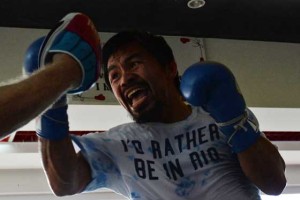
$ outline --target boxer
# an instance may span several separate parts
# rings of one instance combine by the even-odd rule
[[[61,129],[55,125],[42,126],[38,133],[41,139],[41,150],[44,168],[53,192],[58,196],[71,195],[103,188],[108,188],[130,199],[168,199],[179,200],[183,199],[226,200],[232,199],[255,200],[260,199],[260,189],[267,194],[276,195],[280,194],[285,187],[286,181],[284,173],[285,167],[284,162],[275,146],[261,134],[255,122],[255,117],[248,110],[243,97],[238,89],[234,76],[227,67],[218,63],[197,63],[187,69],[183,76],[179,87],[177,65],[171,49],[163,37],[146,32],[134,31],[124,31],[115,35],[106,42],[103,48],[102,58],[105,79],[119,103],[124,107],[133,118],[134,122],[118,125],[102,133],[92,133],[82,136],[68,135],[67,128]],[[76,143],[80,150],[76,152],[72,142]],[[57,137],[56,129],[59,133]]]

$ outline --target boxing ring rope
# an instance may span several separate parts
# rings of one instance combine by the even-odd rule
[[[277,142],[284,141],[300,141],[300,132],[294,131],[296,132],[288,131],[263,131],[267,138],[272,141],[279,141]],[[0,142],[37,142],[38,138],[36,135],[35,131],[17,131],[17,132],[4,139],[0,140]],[[102,131],[97,131],[91,130],[89,131],[70,131],[70,134],[79,135],[84,135],[93,132],[99,132],[100,135]]]
[[[91,132],[102,132],[119,124],[130,122],[131,119],[121,106],[111,105],[70,105],[69,109],[70,131],[71,134],[82,135]],[[272,141],[276,142],[293,141],[300,141],[300,127],[299,123],[300,119],[300,108],[265,108],[249,107],[257,117],[260,124],[260,130],[265,133],[266,137]],[[0,140],[0,142],[33,142],[37,141],[37,137],[35,133],[35,121],[33,120],[22,128],[11,134],[6,138]]]

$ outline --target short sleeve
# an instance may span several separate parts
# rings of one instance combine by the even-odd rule
[[[115,190],[117,193],[121,188],[120,180],[122,180],[120,171],[112,155],[106,145],[107,142],[105,137],[101,137],[103,133],[92,133],[82,136],[71,136],[73,140],[80,150],[80,152],[89,164],[91,171],[92,180],[86,187],[83,191],[90,191],[95,190],[101,188],[107,188]]]

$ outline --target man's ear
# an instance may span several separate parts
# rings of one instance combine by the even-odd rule
[[[173,59],[168,65],[167,67],[167,71],[170,76],[172,79],[176,77],[178,73],[177,64]]]

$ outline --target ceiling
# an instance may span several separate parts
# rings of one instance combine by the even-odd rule
[[[244,40],[269,41],[300,43],[300,1],[296,0],[206,0],[205,6],[199,9],[191,9],[187,7],[188,0],[1,0],[0,9],[0,26],[5,27],[36,28],[47,29],[53,27],[56,22],[69,12],[84,12],[92,18],[96,25],[99,32],[116,32],[127,29],[140,29],[163,35],[172,35],[191,36],[207,38],[239,39]]]

